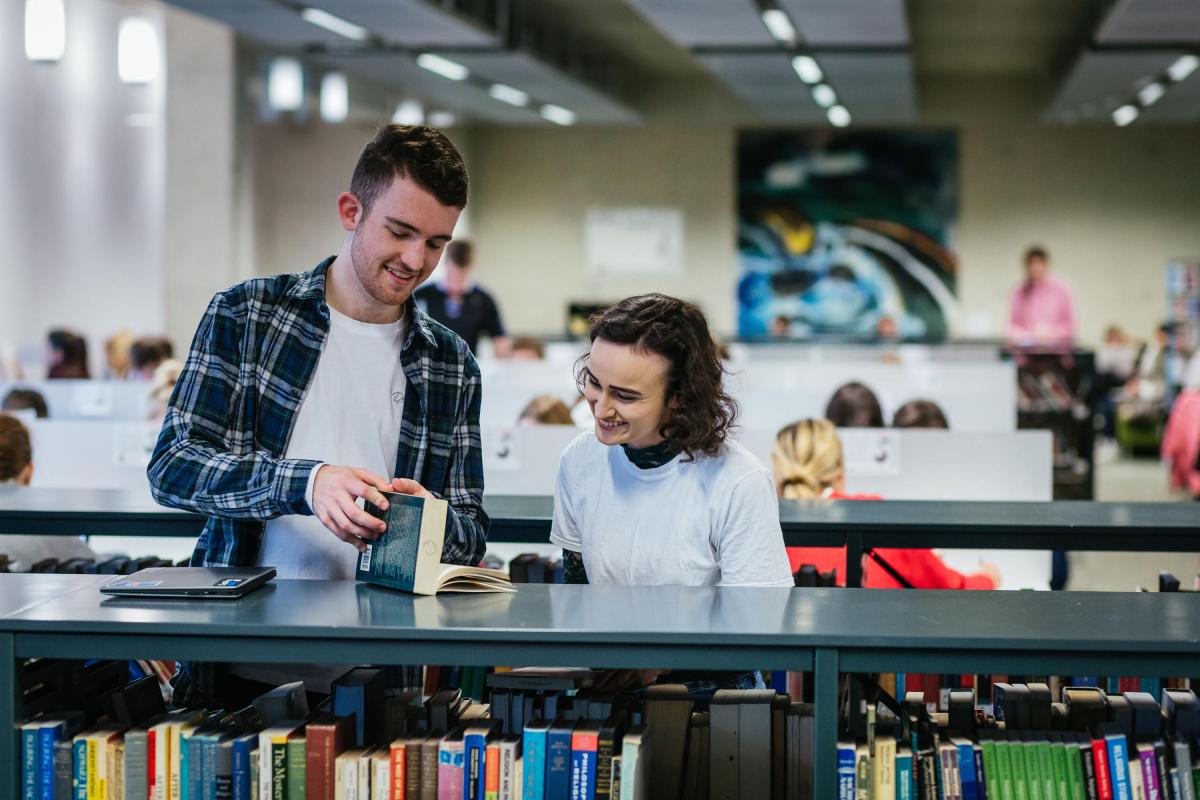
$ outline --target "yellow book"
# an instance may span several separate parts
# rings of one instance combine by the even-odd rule
[[[110,797],[114,800],[124,800],[125,796],[124,769],[124,757],[125,745],[122,737],[115,742],[111,750],[111,760],[109,765]]]
[[[97,757],[99,744],[95,734],[89,734],[87,738],[87,800],[100,800],[100,776],[98,770],[98,761]]]
[[[875,738],[875,755],[872,761],[872,767],[871,784],[873,796],[877,798],[892,798],[896,796],[895,788],[895,762],[897,750],[897,741],[889,737]]]

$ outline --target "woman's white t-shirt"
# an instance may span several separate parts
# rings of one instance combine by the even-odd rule
[[[573,440],[564,451],[557,476],[551,543],[581,553],[592,584],[794,586],[781,533],[774,482],[768,470],[740,444],[728,441],[717,456],[685,461],[682,455],[659,467],[639,470],[619,447],[603,445],[590,430]]]

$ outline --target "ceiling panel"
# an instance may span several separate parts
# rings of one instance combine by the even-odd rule
[[[1090,121],[1111,124],[1111,112],[1134,97],[1135,92],[1148,79],[1160,74],[1179,56],[1180,52],[1162,51],[1145,52],[1085,51],[1076,61],[1048,109],[1043,113],[1043,119],[1053,122]],[[1174,87],[1168,95],[1173,93],[1181,87]]]
[[[249,39],[279,48],[297,48],[307,44],[319,43],[334,46],[345,46],[349,40],[305,21],[295,12],[271,0],[169,0],[170,4],[228,25],[241,35]]]
[[[527,92],[537,101],[553,103],[569,109],[576,114],[581,124],[629,124],[638,122],[641,116],[635,111],[594,88],[525,52],[517,51],[502,51],[486,53],[457,53],[444,55],[468,67],[474,75],[492,82],[503,83]]]
[[[1167,44],[1200,43],[1200,3],[1195,0],[1117,0],[1098,29],[1096,36],[1097,41],[1106,44],[1144,44],[1163,43]]]
[[[765,27],[752,0],[629,0],[629,4],[640,13],[665,36],[683,47],[773,47],[776,43]]]
[[[912,58],[906,53],[864,54],[828,54],[820,56],[818,60],[825,72],[828,81],[838,93],[842,102],[850,111],[855,122],[879,124],[903,123],[916,121],[918,113],[914,84]]]
[[[315,59],[323,64],[337,68],[395,90],[399,94],[410,94],[423,99],[439,108],[445,108],[465,115],[473,119],[501,124],[542,124],[543,120],[533,111],[509,106],[490,97],[484,89],[470,83],[450,81],[417,66],[413,59],[404,54],[386,54],[321,56]]]
[[[389,42],[414,47],[473,47],[496,46],[500,43],[497,34],[470,20],[440,9],[425,0],[312,0],[313,4],[331,13],[362,26]]]
[[[904,0],[778,0],[780,6],[789,13],[804,42],[818,47],[843,45],[864,46],[904,46],[910,41]]]
[[[766,120],[792,122],[799,124],[823,123],[825,119],[823,110],[812,101],[808,90],[792,69],[789,56],[781,51],[760,53],[720,54],[702,54],[697,57],[709,69],[736,95]]]
[[[1200,73],[1193,73],[1193,75],[1181,83],[1173,85],[1156,104],[1143,111],[1139,123],[1193,123],[1200,122]]]

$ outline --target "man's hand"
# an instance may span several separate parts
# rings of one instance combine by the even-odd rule
[[[395,478],[391,482],[388,490],[402,494],[432,499],[435,496],[415,480],[399,478]]]
[[[324,465],[318,469],[313,488],[313,513],[339,539],[354,545],[360,552],[366,550],[367,542],[377,539],[386,529],[386,522],[374,517],[358,506],[356,500],[360,497],[386,511],[388,504],[381,492],[397,491],[388,480],[365,469],[340,466]]]

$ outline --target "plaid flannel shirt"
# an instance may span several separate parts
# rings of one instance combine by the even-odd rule
[[[266,520],[289,514],[311,514],[305,496],[309,476],[319,461],[284,458],[299,409],[316,368],[329,327],[329,314],[325,299],[325,278],[332,256],[311,271],[246,281],[215,295],[201,321],[174,392],[148,470],[152,495],[161,504],[208,515],[190,563],[200,566],[249,566],[257,559]],[[442,561],[474,565],[483,557],[489,520],[481,506],[484,488],[479,422],[481,387],[478,365],[463,340],[419,310],[410,298],[402,359],[407,382],[394,477],[411,478],[450,503]]]

